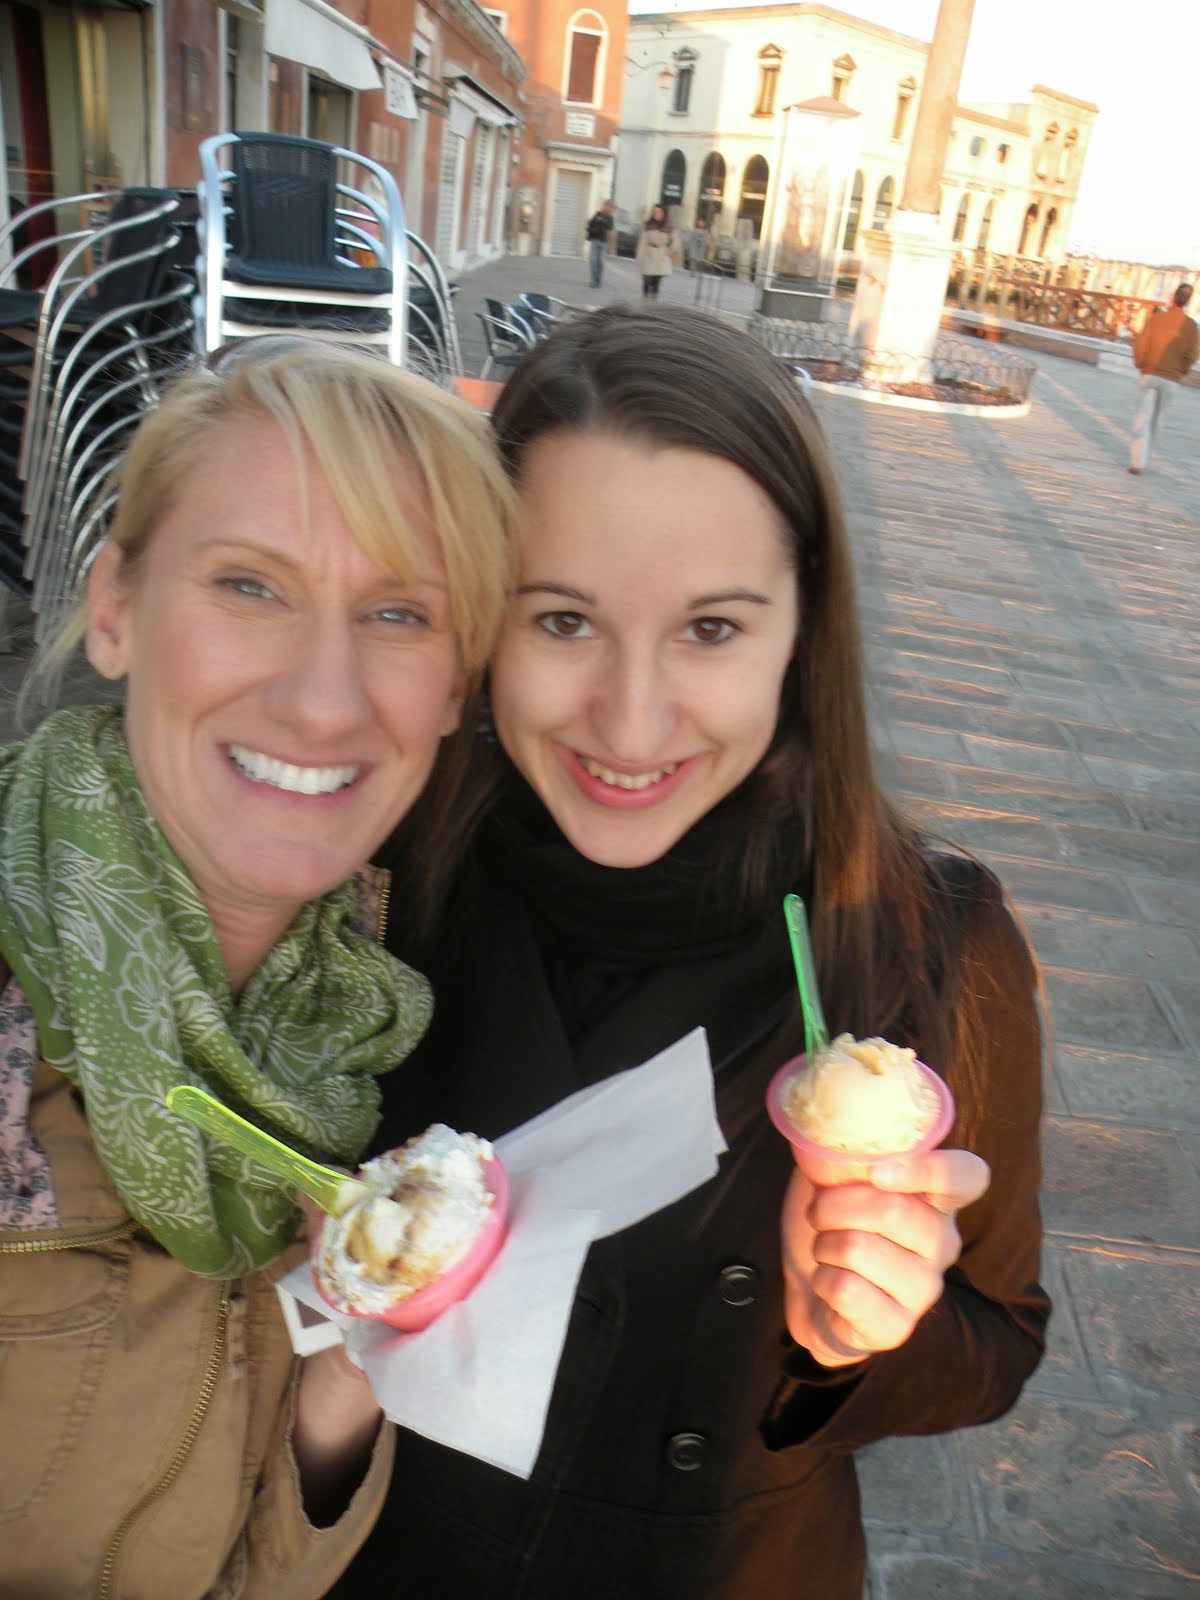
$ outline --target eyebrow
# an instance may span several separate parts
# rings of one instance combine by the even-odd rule
[[[222,549],[252,555],[261,559],[275,562],[290,572],[300,572],[303,564],[282,549],[250,539],[218,535],[198,542],[195,548],[199,553]],[[408,585],[449,591],[449,585],[446,580],[417,571],[409,576],[388,573],[371,586],[381,593],[389,589],[395,584]]]
[[[743,602],[766,606],[772,603],[770,596],[745,588],[737,587],[731,589],[694,597],[686,606],[687,611],[695,611],[733,602]],[[594,594],[566,585],[549,582],[536,582],[519,586],[516,592],[520,595],[539,593],[555,595],[588,606],[596,606],[598,602]]]

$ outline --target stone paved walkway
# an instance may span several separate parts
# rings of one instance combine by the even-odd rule
[[[1055,1024],[1045,1137],[1048,1282],[1057,1303],[1048,1356],[1016,1410],[995,1426],[933,1440],[887,1442],[862,1457],[875,1600],[1197,1600],[1200,1582],[1200,889],[1200,393],[1183,390],[1166,415],[1152,469],[1139,480],[1125,472],[1132,378],[1041,356],[1029,417],[1002,421],[901,412],[822,392],[815,400],[841,468],[859,562],[882,757],[897,791],[929,822],[992,861],[1015,895],[1043,964]],[[638,292],[632,262],[611,261],[600,293],[588,291],[585,262],[508,258],[464,279],[458,307],[469,371],[478,371],[483,352],[473,313],[487,293],[508,300],[527,288],[594,303]],[[722,311],[751,310],[749,285],[725,284]],[[666,281],[666,298],[692,300],[695,284],[683,273]]]

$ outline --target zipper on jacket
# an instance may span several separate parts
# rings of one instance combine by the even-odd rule
[[[166,1469],[160,1478],[132,1507],[121,1520],[110,1542],[100,1570],[96,1591],[97,1600],[108,1600],[113,1592],[113,1581],[122,1548],[131,1530],[144,1513],[170,1489],[184,1468],[207,1416],[219,1379],[226,1347],[231,1284],[226,1282],[221,1285],[210,1352],[192,1411]]]
[[[391,871],[387,871],[381,881],[376,925],[375,942],[382,947],[385,943],[392,882]]]
[[[92,1247],[127,1236],[136,1230],[137,1224],[135,1220],[128,1218],[119,1223],[90,1231],[81,1230],[46,1239],[28,1240],[21,1239],[0,1241],[0,1254],[24,1254]]]

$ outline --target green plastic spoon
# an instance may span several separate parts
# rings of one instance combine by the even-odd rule
[[[800,897],[794,894],[789,894],[784,897],[783,906],[804,1020],[806,1040],[806,1052],[810,1061],[816,1052],[827,1047],[829,1043],[829,1034],[821,1006],[804,904]]]
[[[206,1091],[194,1086],[183,1085],[170,1088],[165,1099],[168,1108],[204,1132],[255,1160],[309,1197],[328,1214],[336,1217],[372,1192],[369,1186],[335,1169],[321,1165],[303,1156],[243,1118]]]

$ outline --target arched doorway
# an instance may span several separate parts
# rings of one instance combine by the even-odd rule
[[[1038,208],[1037,204],[1031,204],[1027,209],[1023,223],[1017,250],[1017,255],[1025,255],[1030,235],[1038,217]]]
[[[722,210],[726,175],[726,164],[719,152],[713,151],[707,157],[701,171],[696,213],[696,225],[711,228],[715,220],[719,221]]]
[[[681,205],[686,179],[686,160],[682,151],[677,148],[669,152],[664,162],[660,189],[659,202],[667,211],[672,205]]]
[[[883,179],[878,188],[874,210],[873,227],[879,229],[884,227],[889,219],[894,206],[894,183],[892,177],[888,176]]]
[[[1047,213],[1044,220],[1038,252],[1039,256],[1044,256],[1057,220],[1057,210],[1053,206]]]
[[[751,220],[756,240],[761,236],[769,178],[769,164],[760,154],[749,158],[743,172],[738,212],[738,219],[745,218]]]

